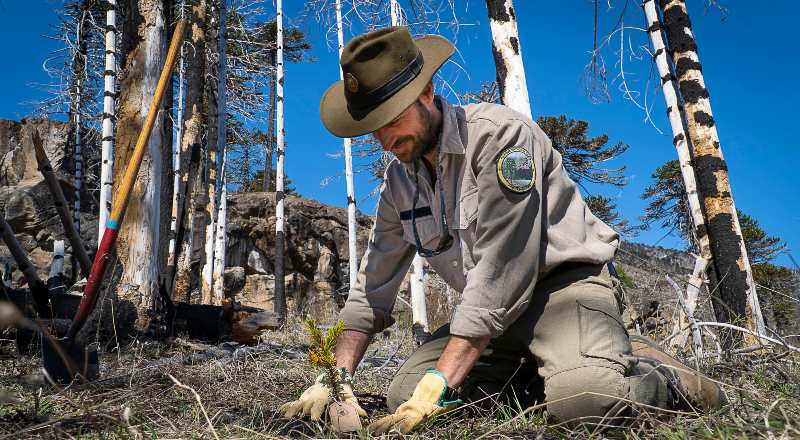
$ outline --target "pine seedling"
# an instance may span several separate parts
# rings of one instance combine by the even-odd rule
[[[336,360],[333,350],[336,344],[338,338],[344,330],[344,322],[340,320],[324,335],[314,319],[308,319],[305,322],[311,338],[311,343],[308,350],[309,362],[312,367],[319,367],[325,370],[325,376],[332,391],[332,396],[335,401],[340,401],[340,385],[339,374],[336,368]]]

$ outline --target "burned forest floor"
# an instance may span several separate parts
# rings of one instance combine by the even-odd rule
[[[299,322],[285,330],[265,332],[259,345],[248,347],[226,344],[211,346],[177,339],[168,343],[143,340],[101,350],[101,378],[94,383],[60,388],[47,385],[42,375],[39,356],[17,356],[12,344],[0,345],[0,439],[147,439],[322,438],[341,437],[318,422],[285,419],[276,411],[281,404],[297,398],[319,372],[309,366],[305,357],[307,337]],[[548,423],[542,408],[524,411],[512,405],[470,405],[436,418],[411,435],[389,437],[470,439],[487,438],[652,438],[681,439],[800,438],[800,354],[774,349],[735,355],[726,360],[704,359],[699,368],[723,385],[730,403],[714,414],[686,412],[669,414],[643,408],[627,428],[577,429]],[[373,421],[388,411],[382,397],[399,365],[415,348],[409,328],[394,328],[390,334],[377,335],[355,377],[357,395]],[[367,432],[358,432],[352,438],[369,438]]]

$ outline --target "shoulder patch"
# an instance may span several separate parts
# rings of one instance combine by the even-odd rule
[[[536,173],[534,161],[530,153],[523,148],[519,147],[508,147],[501,152],[500,156],[497,160],[497,171],[498,179],[503,186],[512,191],[518,193],[524,193],[532,189],[535,183]]]

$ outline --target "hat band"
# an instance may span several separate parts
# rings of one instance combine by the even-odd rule
[[[355,95],[347,98],[348,109],[361,110],[375,106],[381,103],[390,97],[418,76],[421,71],[424,64],[424,57],[420,50],[416,57],[404,68],[382,86],[361,95]]]

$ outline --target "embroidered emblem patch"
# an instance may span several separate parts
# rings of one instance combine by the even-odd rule
[[[520,147],[512,147],[504,149],[497,161],[497,172],[500,183],[508,189],[517,193],[523,193],[529,191],[535,185],[535,166],[532,158],[529,152]]]
[[[359,88],[359,84],[357,79],[352,73],[346,73],[344,80],[345,86],[347,91],[351,93],[356,93]]]

